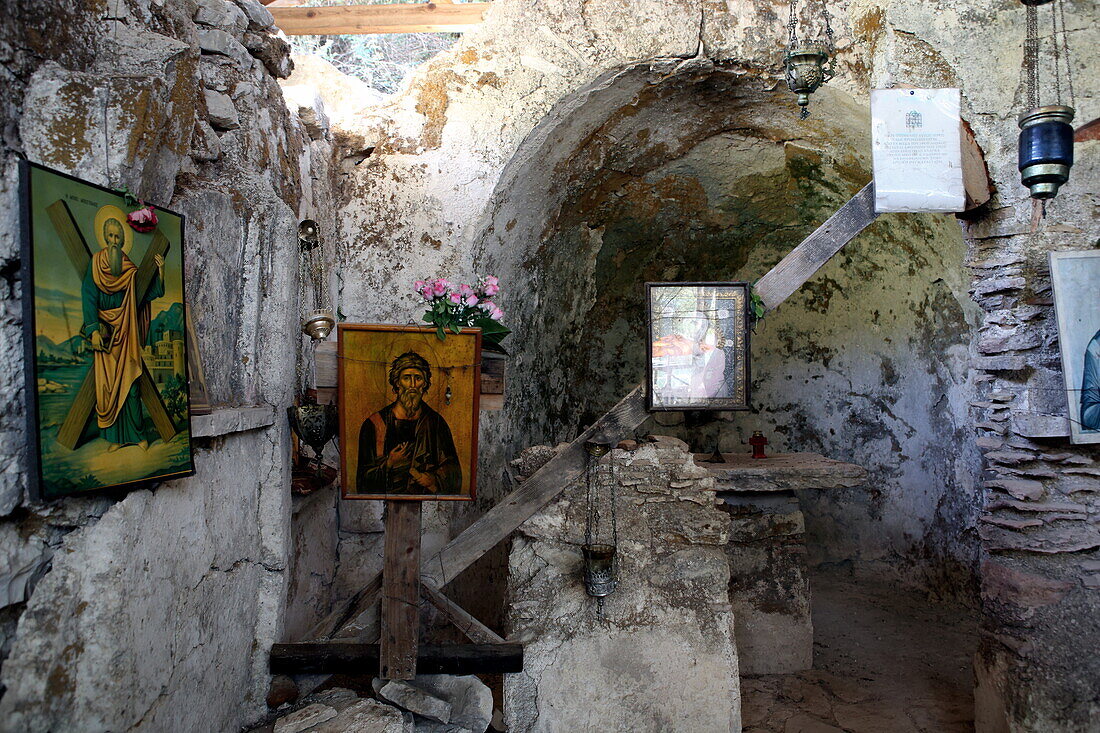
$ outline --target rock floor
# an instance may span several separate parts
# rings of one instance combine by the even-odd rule
[[[973,684],[971,661],[977,643],[976,622],[972,611],[958,606],[937,604],[920,593],[856,580],[838,570],[815,574],[811,581],[813,622],[815,628],[814,669],[790,675],[761,675],[742,678],[743,733],[966,733],[973,732]]]

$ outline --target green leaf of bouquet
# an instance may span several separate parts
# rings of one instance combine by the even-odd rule
[[[446,335],[444,329],[442,325],[438,325],[436,330],[436,334],[439,340],[445,341]]]
[[[461,328],[456,324],[452,323],[450,326],[451,329],[454,334],[460,334],[461,332]]]

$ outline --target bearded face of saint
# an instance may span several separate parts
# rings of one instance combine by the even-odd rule
[[[399,376],[395,386],[398,401],[406,413],[410,415],[416,415],[420,409],[426,389],[426,381],[423,372],[415,368],[406,368]]]
[[[122,269],[122,259],[124,239],[124,232],[121,223],[115,219],[107,219],[103,224],[104,239],[107,245],[108,257],[111,273],[116,276],[120,274]]]

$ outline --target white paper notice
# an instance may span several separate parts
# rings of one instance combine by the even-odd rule
[[[958,89],[891,89],[872,91],[871,102],[875,212],[957,212],[963,210],[965,203],[961,149],[960,93]]]

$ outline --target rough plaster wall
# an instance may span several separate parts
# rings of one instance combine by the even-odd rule
[[[743,2],[581,2],[561,0],[536,4],[500,0],[490,9],[487,22],[416,75],[407,91],[361,119],[364,125],[343,140],[350,203],[340,212],[350,251],[343,293],[356,315],[404,319],[415,312],[407,281],[436,273],[464,277],[477,268],[495,268],[514,285],[502,300],[519,332],[513,344],[538,343],[555,311],[545,306],[555,287],[574,293],[576,280],[551,280],[531,287],[538,262],[529,258],[549,221],[581,181],[571,181],[567,160],[588,142],[624,147],[631,141],[598,139],[609,111],[629,107],[643,89],[666,78],[687,78],[710,59],[743,76],[742,87],[762,93],[775,86],[780,63],[785,5]],[[975,433],[959,440],[959,425],[992,425],[984,449],[1015,439],[1029,461],[1016,466],[987,462],[1005,473],[1041,481],[1045,499],[1066,497],[1087,510],[1030,528],[985,527],[987,548],[996,546],[991,529],[1015,538],[1015,549],[997,550],[998,561],[1070,584],[1064,602],[1031,606],[1020,590],[1007,591],[1022,622],[986,603],[991,634],[1013,629],[1012,651],[989,639],[989,653],[1005,654],[997,689],[1008,686],[1010,717],[1029,725],[1088,713],[1052,701],[1092,699],[1081,674],[1059,693],[1072,659],[1072,628],[1095,640],[1085,608],[1095,604],[1090,549],[1067,553],[1023,549],[1019,537],[1089,533],[1093,475],[1065,471],[1093,463],[1094,449],[1069,448],[1062,437],[1036,442],[1012,429],[1021,414],[1062,411],[1049,293],[1043,291],[1045,249],[1095,246],[1097,224],[1087,181],[1095,181],[1093,142],[1080,146],[1073,184],[1052,206],[1044,233],[1029,236],[1031,211],[1016,180],[1014,115],[1021,106],[1019,68],[1024,11],[1012,0],[977,2],[856,0],[830,4],[840,47],[840,73],[831,86],[865,105],[867,89],[899,83],[962,87],[965,112],[987,157],[998,194],[967,228],[967,263],[974,266],[977,301],[988,312],[983,349],[999,361],[972,361],[979,381],[985,369],[1022,365],[1012,371],[986,372],[990,393],[1010,392],[1012,405],[994,410],[995,421],[976,409],[964,411],[958,346],[929,370],[895,364],[894,377],[920,383],[949,397],[907,407],[925,416],[912,430],[949,429],[967,456],[977,448]],[[542,414],[556,414],[562,390],[540,387],[569,377],[548,371],[541,356],[520,354],[512,360],[506,410],[483,421],[482,459],[485,502],[508,490],[503,464],[518,448],[551,436]],[[957,485],[933,519],[924,514],[911,529],[938,526],[972,538],[966,519],[978,498],[965,492],[978,478],[965,458],[954,470],[937,467],[935,481]],[[1070,0],[1067,14],[1077,62],[1079,120],[1095,118],[1095,74],[1083,74],[1096,31],[1094,3]],[[913,301],[912,320],[951,330],[961,322],[957,270],[941,284],[923,282],[929,298]],[[886,363],[851,364],[868,379]],[[997,509],[1012,521],[1046,514]],[[841,450],[852,442],[832,435],[822,448]],[[916,334],[922,355],[940,338]],[[1066,453],[1068,464],[1039,457]],[[932,493],[919,500],[920,511],[927,511]],[[632,64],[643,64],[652,71],[631,72]],[[844,424],[848,433],[870,427]],[[885,398],[905,397],[887,388]],[[866,407],[885,417],[882,405]]]
[[[82,3],[24,0],[7,5],[0,44],[7,93],[3,97],[0,260],[3,264],[0,434],[5,437],[0,462],[0,553],[5,591],[0,617],[3,693],[0,716],[4,730],[232,730],[262,714],[267,686],[267,649],[283,632],[290,544],[289,432],[281,418],[270,428],[197,441],[196,477],[162,484],[155,490],[33,504],[25,495],[23,378],[16,178],[16,154],[104,185],[121,187],[186,215],[188,295],[213,402],[222,405],[289,402],[293,393],[297,319],[295,227],[299,218],[327,207],[329,142],[305,133],[296,113],[288,112],[274,78],[289,73],[288,46],[270,33],[270,16],[258,3],[123,1]]]
[[[594,600],[584,594],[580,548],[585,524],[584,487],[578,483],[521,526],[510,557],[508,633],[525,644],[523,672],[505,676],[505,714],[510,732],[604,731],[727,733],[741,730],[739,681],[728,592],[729,570],[724,549],[729,536],[729,517],[715,506],[713,476],[695,465],[684,442],[666,436],[633,452],[613,450],[618,480],[619,588],[605,600],[604,619],[597,618]]]

